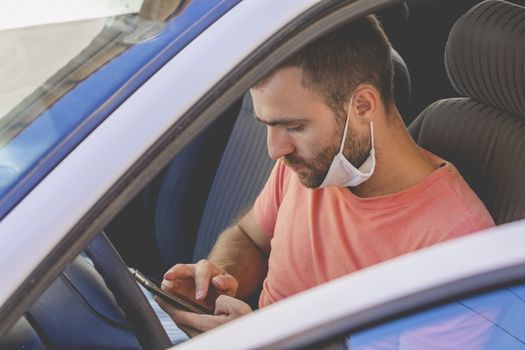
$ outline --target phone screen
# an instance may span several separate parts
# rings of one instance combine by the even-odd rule
[[[214,306],[208,303],[195,300],[175,291],[166,291],[161,289],[161,283],[143,274],[138,270],[130,268],[130,273],[134,276],[135,280],[151,292],[169,302],[173,305],[184,310],[201,314],[213,314],[214,310]]]

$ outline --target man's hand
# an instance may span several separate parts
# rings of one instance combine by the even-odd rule
[[[242,301],[226,295],[220,295],[216,301],[214,315],[208,315],[189,312],[176,308],[158,297],[155,297],[155,301],[168,313],[175,323],[188,333],[188,335],[193,336],[218,326],[241,316],[249,313],[252,311],[248,304],[247,304]]]
[[[194,279],[195,283],[195,297],[198,301],[204,299],[208,292],[210,283],[221,294],[226,294],[230,296],[235,296],[238,288],[238,282],[233,276],[226,273],[221,269],[212,263],[206,260],[201,260],[196,264],[178,264],[174,266],[165,273],[162,283],[162,288],[168,291],[171,289],[178,291],[185,284],[184,279]]]

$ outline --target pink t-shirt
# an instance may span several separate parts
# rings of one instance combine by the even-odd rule
[[[336,278],[417,249],[493,226],[493,220],[481,201],[465,182],[453,165],[432,155],[432,160],[441,166],[417,184],[403,191],[390,195],[368,198],[361,198],[354,195],[346,188],[331,187],[322,189],[309,189],[302,185],[295,173],[280,161],[276,164],[264,188],[255,203],[253,210],[258,225],[272,238],[268,272],[259,301],[261,307]]]

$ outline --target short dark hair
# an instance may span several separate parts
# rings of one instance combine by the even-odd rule
[[[360,83],[367,83],[376,87],[380,93],[386,108],[393,99],[393,66],[391,54],[391,45],[381,25],[375,16],[369,15],[342,27],[311,43],[287,59],[258,83],[255,87],[261,85],[277,71],[282,68],[289,67],[299,67],[303,69],[303,85],[317,92],[332,110],[339,114],[343,111],[343,105]]]

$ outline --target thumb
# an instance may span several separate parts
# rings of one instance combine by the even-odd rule
[[[220,295],[216,301],[214,315],[226,315],[231,319],[239,317],[252,311],[249,305],[242,301],[226,295]]]

